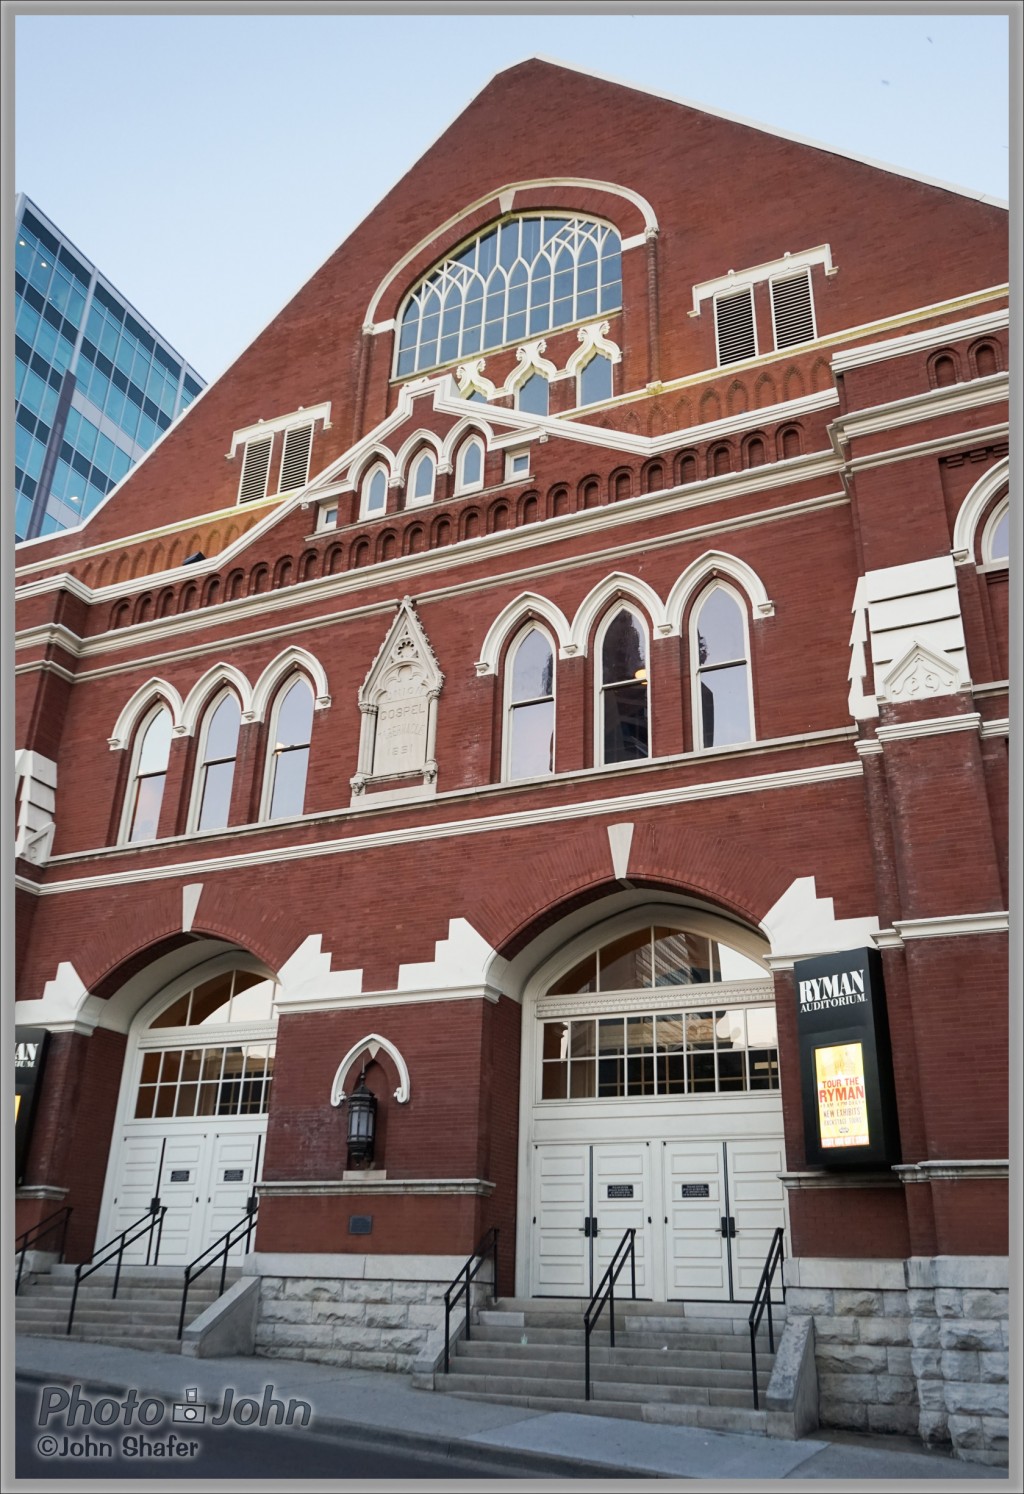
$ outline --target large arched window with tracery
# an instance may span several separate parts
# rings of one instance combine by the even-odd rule
[[[621,308],[621,241],[614,228],[594,220],[555,214],[519,215],[487,229],[429,273],[411,293],[400,313],[395,375],[408,375]]]

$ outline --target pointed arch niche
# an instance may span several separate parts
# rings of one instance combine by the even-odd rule
[[[361,806],[393,799],[426,797],[436,793],[437,764],[435,758],[437,705],[444,678],[409,596],[400,603],[398,612],[359,693],[361,724],[358,770],[351,780],[352,805]]]
[[[406,1061],[397,1046],[378,1034],[371,1033],[352,1046],[339,1065],[332,1084],[331,1103],[332,1107],[339,1107],[346,1099],[348,1077],[359,1061],[365,1058],[375,1061],[382,1050],[392,1059],[399,1076],[399,1086],[394,1092],[394,1098],[399,1105],[409,1102],[411,1091],[410,1075]]]

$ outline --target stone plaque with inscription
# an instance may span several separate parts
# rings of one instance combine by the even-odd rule
[[[434,756],[437,704],[444,679],[411,600],[405,597],[360,692],[359,703],[363,718],[358,771],[351,781],[353,802],[383,794],[395,798],[434,792],[437,768]]]

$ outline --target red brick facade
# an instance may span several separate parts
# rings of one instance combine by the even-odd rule
[[[282,1004],[263,1173],[267,1183],[337,1181],[345,1164],[344,1113],[329,1100],[341,1057],[369,1033],[396,1044],[410,1069],[411,1099],[398,1103],[393,1061],[383,1052],[366,1076],[379,1101],[378,1163],[391,1181],[478,1180],[478,1193],[267,1194],[258,1225],[259,1250],[465,1254],[492,1223],[511,1242],[525,1195],[520,1160],[520,1055],[523,982],[571,915],[632,888],[723,916],[756,935],[775,986],[788,1170],[806,1173],[792,960],[846,945],[843,924],[876,932],[883,951],[903,1164],[950,1163],[942,1180],[791,1189],[789,1254],[888,1256],[1005,1252],[1006,1178],[973,1177],[972,1165],[1006,1158],[1008,567],[986,539],[1007,493],[1007,253],[1005,213],[981,200],[534,60],[499,75],[81,529],[19,549],[17,748],[57,766],[52,845],[18,844],[18,1020],[56,1031],[19,1206],[19,1230],[47,1211],[32,1188],[65,1189],[76,1216],[68,1253],[83,1259],[93,1246],[131,1016],[188,966],[188,947],[241,951],[275,977],[318,935],[322,984]],[[392,378],[397,319],[408,293],[441,260],[504,215],[544,211],[611,223],[622,240],[622,309],[587,319],[616,350],[613,399],[580,409],[571,376],[552,382],[549,418],[531,424],[500,389],[517,367],[515,342],[482,355],[495,399],[461,405],[449,378],[467,355],[422,378]],[[269,822],[263,787],[273,752],[274,680],[241,724],[227,829],[190,831],[204,707],[231,679],[206,673],[227,664],[253,689],[288,651],[317,694],[302,815]],[[435,773],[416,796],[353,791],[365,720],[358,694],[407,596],[444,678],[436,704]],[[753,740],[703,751],[694,707],[693,611],[716,581],[730,586],[746,612]],[[648,636],[650,759],[602,766],[595,717],[598,629],[623,600],[641,617]],[[508,651],[530,618],[552,631],[557,616],[554,774],[517,782],[502,778]],[[116,734],[124,708],[148,683],[176,719],[155,841],[127,845],[124,817],[145,706]],[[235,432],[272,425],[271,491],[281,462],[284,417],[330,403],[314,424],[308,488],[241,507]],[[482,486],[460,495],[455,461],[439,464],[431,503],[411,504],[411,463],[469,416],[487,438]],[[713,302],[694,288],[750,270],[758,355],[719,367]],[[783,257],[808,265],[815,337],[775,351],[768,271]],[[443,989],[453,922],[462,920],[489,952],[487,971]],[[396,459],[413,438],[381,515],[360,519],[361,479],[375,455]],[[544,358],[562,372],[581,343],[580,322],[545,334]],[[814,916],[782,930],[778,908],[810,881]],[[633,825],[626,875],[614,870],[607,827]],[[909,686],[896,679],[911,643],[929,651]],[[486,657],[491,624],[524,593],[522,606]],[[505,475],[508,449],[530,451],[526,476]],[[350,1215],[374,1213],[370,1240],[347,1234]]]

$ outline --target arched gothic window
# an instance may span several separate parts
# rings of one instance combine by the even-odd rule
[[[747,638],[746,613],[731,589],[716,583],[694,609],[691,624],[691,656],[694,660],[694,707],[695,733],[703,749],[753,740],[751,693]]]
[[[362,500],[361,517],[366,518],[382,515],[386,511],[388,479],[386,471],[382,464],[376,464],[364,477],[362,485]]]
[[[988,522],[983,537],[982,554],[984,563],[997,563],[1009,560],[1009,503],[1005,504],[995,510]]]
[[[613,368],[610,359],[596,353],[584,366],[578,376],[577,406],[584,406],[604,401],[612,398],[613,390]]]
[[[457,463],[457,492],[462,493],[476,490],[483,486],[484,455],[482,442],[476,436],[464,442],[460,450]]]
[[[313,716],[313,692],[304,675],[296,675],[280,694],[273,710],[270,723],[270,740],[272,744],[268,757],[266,816],[271,819],[301,815],[303,811]]]
[[[170,710],[161,705],[148,718],[140,729],[136,742],[136,754],[131,775],[125,837],[130,843],[157,838],[170,749],[172,725]]]
[[[542,374],[534,372],[519,386],[516,397],[516,406],[520,411],[540,416],[546,416],[549,412],[549,385],[547,380]]]
[[[232,691],[221,696],[207,713],[201,733],[193,801],[194,828],[198,830],[220,829],[228,824],[241,718],[239,701]]]
[[[415,463],[409,497],[409,505],[414,506],[431,502],[434,496],[435,474],[435,463],[431,453],[425,451]]]
[[[550,640],[542,630],[534,626],[524,633],[510,652],[508,672],[505,758],[507,779],[515,779],[540,776],[551,773],[554,767],[554,651]]]
[[[630,608],[622,608],[613,615],[605,627],[599,653],[600,671],[598,744],[602,762],[608,764],[650,757],[647,650],[646,631],[639,617]]]
[[[615,229],[595,221],[563,215],[538,214],[513,217],[487,229],[429,273],[411,293],[400,314],[395,373],[401,377],[512,342],[518,342],[590,317],[606,314],[621,308],[621,243]]]

